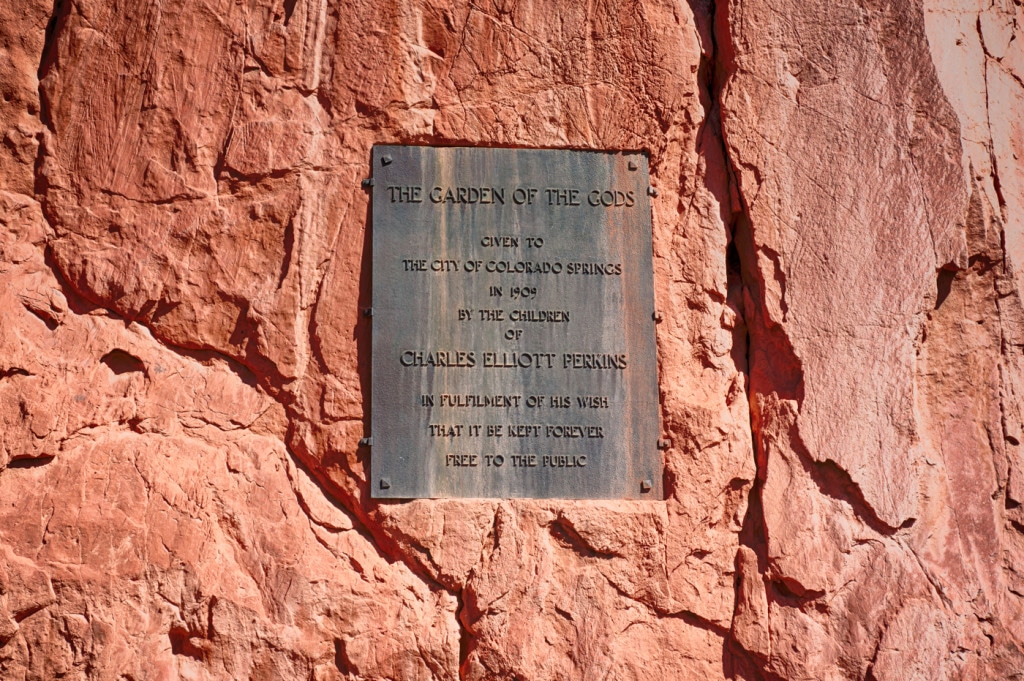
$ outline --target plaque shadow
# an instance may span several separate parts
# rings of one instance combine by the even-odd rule
[[[359,269],[357,320],[353,328],[353,339],[356,343],[357,373],[362,404],[362,438],[372,438],[372,384],[373,298],[373,184],[362,188],[367,198],[367,204]],[[357,481],[358,498],[354,500],[366,513],[383,505],[397,505],[408,503],[409,499],[374,499],[371,490],[371,468],[372,446],[360,440],[356,451],[355,464],[362,467],[363,479],[359,478],[349,465],[347,473]],[[373,177],[372,147],[366,165],[368,179]]]

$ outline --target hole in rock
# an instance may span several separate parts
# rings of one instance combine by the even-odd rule
[[[195,645],[192,641],[189,633],[184,627],[176,626],[170,629],[168,633],[173,654],[186,656],[201,661],[205,658],[205,653],[202,648]]]
[[[287,26],[288,25],[293,14],[298,0],[284,0],[284,10],[285,14],[284,19],[284,25]]]
[[[447,38],[451,33],[445,26],[443,18],[431,13],[426,13],[423,15],[422,28],[422,37],[425,47],[442,59],[445,58]]]
[[[952,270],[944,269],[939,271],[937,278],[937,296],[935,304],[935,309],[939,308],[949,295],[951,291],[952,284],[956,276],[956,272]]]
[[[366,117],[373,117],[381,113],[380,109],[362,100],[357,99],[355,103],[355,107],[357,114]]]
[[[145,366],[142,361],[130,354],[120,349],[114,349],[102,357],[100,361],[106,365],[116,376],[135,371],[145,373]]]
[[[339,671],[345,674],[350,673],[352,666],[347,656],[345,642],[341,639],[335,639],[335,665]]]
[[[41,457],[23,458],[12,460],[7,464],[7,468],[12,469],[25,469],[42,467],[53,461],[54,457],[52,456],[43,456]]]
[[[25,305],[25,308],[36,317],[43,322],[50,331],[54,331],[58,326],[59,324],[56,318],[47,314],[43,311],[39,309],[35,309],[33,306]]]

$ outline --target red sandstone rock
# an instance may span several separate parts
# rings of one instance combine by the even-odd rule
[[[0,10],[0,674],[10,679],[853,679],[1018,679],[1024,667],[1024,309],[1020,304],[1024,266],[1024,11],[1016,4],[944,0],[890,3],[741,1],[578,5],[554,2],[404,3],[251,0],[207,3],[13,0]],[[651,154],[659,362],[667,499],[654,502],[434,500],[378,504],[367,498],[365,448],[369,329],[359,310],[369,303],[368,200],[359,183],[375,142],[645,149]]]

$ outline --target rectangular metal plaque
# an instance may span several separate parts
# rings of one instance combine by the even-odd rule
[[[453,497],[662,498],[662,456],[657,447],[660,430],[653,293],[651,216],[647,157],[641,153],[448,147],[374,146],[373,155],[372,249],[373,313],[371,428],[371,489],[376,498]]]

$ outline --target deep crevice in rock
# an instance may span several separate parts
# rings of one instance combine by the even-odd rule
[[[728,44],[728,9],[713,0],[689,0],[699,34],[706,43],[697,75],[705,117],[699,136],[704,144],[714,144],[717,148],[725,167],[715,169],[724,176],[725,196],[715,193],[722,206],[723,220],[729,233],[726,260],[730,297],[734,300],[738,318],[734,356],[738,367],[747,377],[745,388],[750,409],[750,438],[757,475],[748,493],[747,508],[738,539],[740,544],[753,550],[757,558],[759,572],[763,577],[767,570],[767,545],[761,501],[761,491],[764,475],[764,463],[759,453],[751,378],[753,340],[743,292],[756,290],[756,265],[752,258],[754,251],[751,245],[742,250],[737,240],[742,233],[749,237],[749,232],[743,231],[748,221],[743,201],[734,201],[739,192],[721,118],[721,98],[725,83],[732,71],[732,59],[723,50],[721,43]],[[716,626],[713,630],[723,638],[723,668],[729,675],[761,681],[766,679],[757,660],[737,642],[731,630],[721,630]],[[735,603],[739,603],[740,580],[735,581]],[[710,164],[706,171],[709,175],[713,170]],[[701,624],[687,621],[694,627]]]
[[[459,664],[458,671],[459,679],[466,679],[469,672],[469,660],[470,656],[477,646],[477,639],[472,634],[469,629],[468,616],[464,600],[465,590],[456,595],[458,606],[456,613],[456,621],[459,627]]]
[[[37,77],[40,82],[40,102],[39,117],[42,123],[52,131],[53,123],[50,113],[49,101],[42,88],[42,82],[51,69],[55,66],[57,58],[55,40],[59,32],[59,26],[70,14],[73,3],[66,0],[54,0],[52,7],[50,18],[45,28],[44,41],[40,64],[37,73]]]

